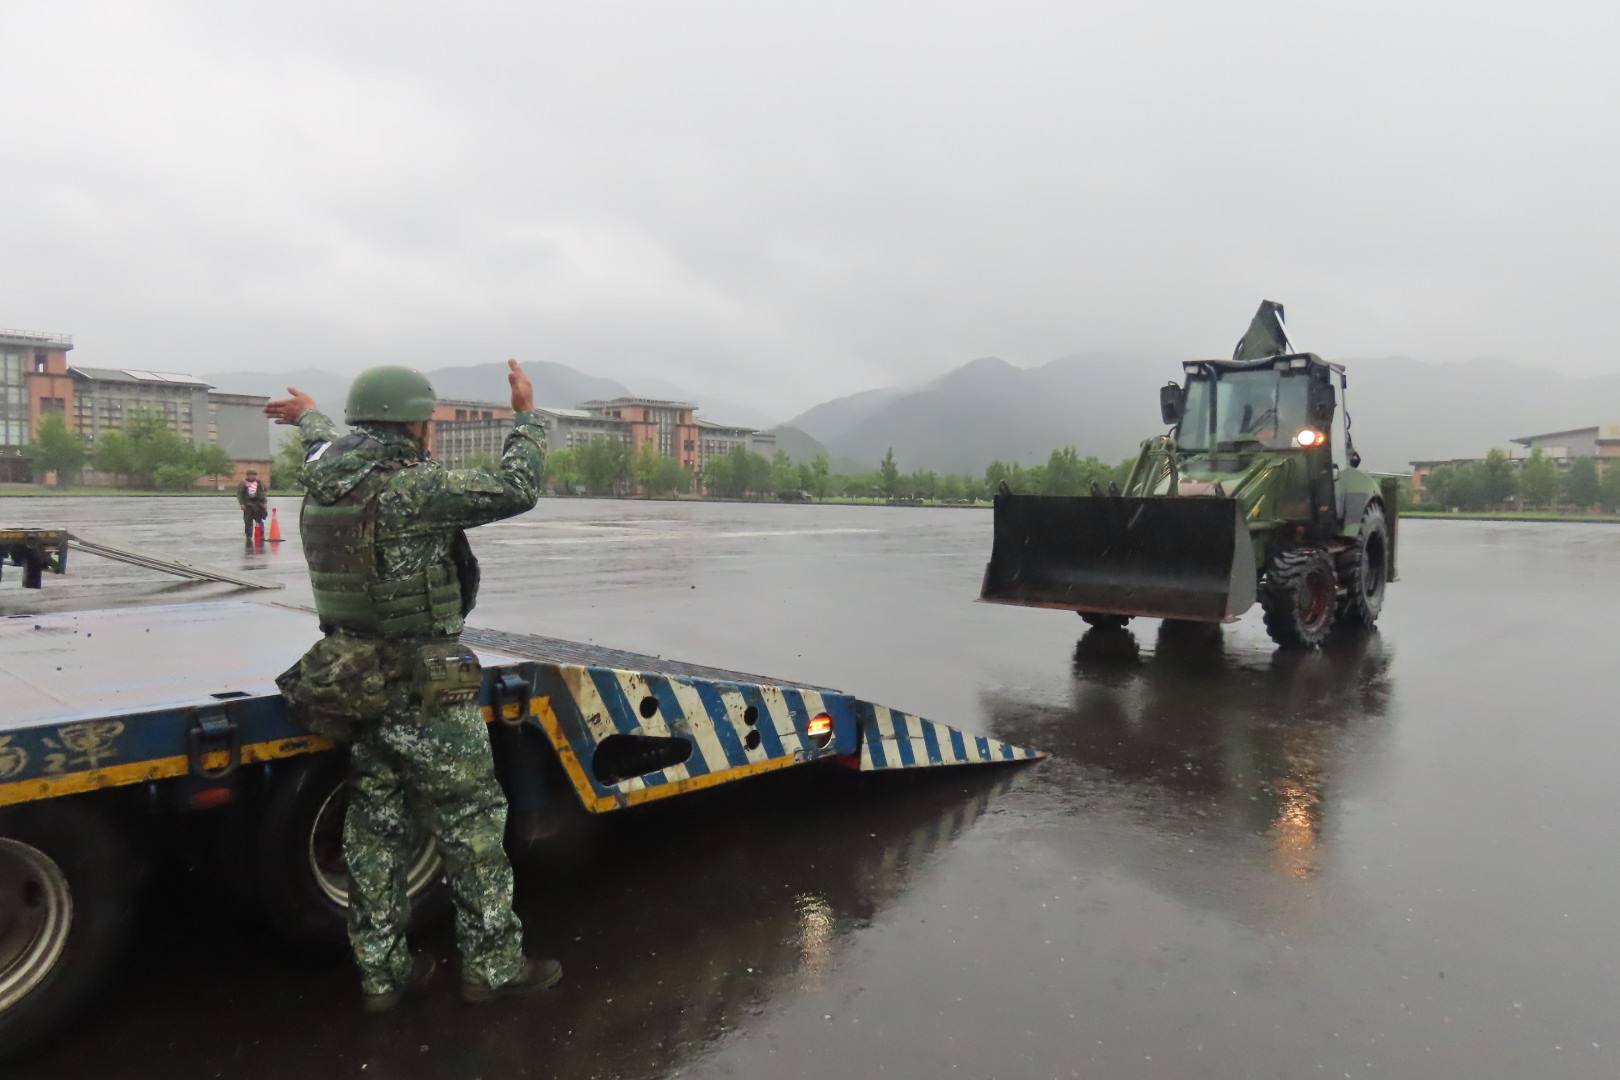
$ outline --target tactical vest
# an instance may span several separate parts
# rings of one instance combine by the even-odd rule
[[[377,575],[376,526],[378,499],[396,467],[378,465],[335,503],[324,505],[305,499],[301,515],[300,532],[322,631],[341,630],[352,634],[389,638],[408,638],[458,634],[462,628],[464,612],[472,606],[464,598],[455,563],[448,558],[408,577],[383,580]]]

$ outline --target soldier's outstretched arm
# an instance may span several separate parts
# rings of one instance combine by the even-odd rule
[[[545,444],[544,430],[537,413],[528,410],[516,412],[513,431],[507,436],[499,468],[447,469],[430,465],[408,468],[395,475],[388,485],[388,497],[409,505],[409,518],[416,522],[465,528],[525,513],[535,505],[542,485]]]
[[[514,430],[507,436],[499,469],[470,469],[414,468],[405,470],[389,484],[389,493],[409,502],[417,521],[465,528],[516,515],[531,509],[537,500],[543,479],[545,443],[544,429],[534,409],[532,384],[515,360],[508,360]]]
[[[277,424],[298,426],[306,458],[317,445],[335,440],[338,434],[336,426],[325,414],[319,412],[313,397],[293,387],[288,387],[288,398],[269,401],[263,409],[264,414],[274,420]]]

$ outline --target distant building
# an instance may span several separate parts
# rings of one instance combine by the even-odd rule
[[[590,400],[573,409],[537,407],[546,432],[548,451],[572,450],[601,439],[621,440],[632,456],[649,444],[693,473],[695,490],[701,492],[703,469],[710,459],[727,456],[737,445],[768,458],[776,451],[775,435],[752,428],[727,426],[696,418],[694,403],[628,396],[607,400]],[[470,401],[442,401],[434,414],[434,456],[452,469],[481,454],[498,459],[511,426],[512,409],[494,403]]]
[[[622,397],[604,401],[600,400],[583,402],[579,409],[600,418],[621,421],[628,425],[631,454],[638,454],[645,445],[653,445],[659,453],[676,460],[685,468],[695,473],[702,471],[699,456],[699,430],[695,415],[696,405],[682,402],[636,397]]]
[[[268,472],[270,455],[268,429],[262,412],[267,397],[215,392],[208,383],[193,376],[128,368],[108,368],[68,365],[67,354],[74,346],[70,335],[0,329],[0,482],[27,482],[34,479],[27,457],[27,447],[45,415],[61,414],[70,430],[82,436],[91,448],[104,432],[121,430],[130,412],[145,411],[162,416],[173,430],[196,446],[219,444],[238,463],[232,483],[252,467]]]
[[[72,336],[19,330],[0,330],[0,482],[27,482],[33,478],[26,451],[40,418],[49,412],[64,413],[71,408],[73,397],[72,381],[67,374],[66,353],[73,348]]]
[[[1538,450],[1554,461],[1560,471],[1566,471],[1575,460],[1583,457],[1596,459],[1600,473],[1609,466],[1609,462],[1620,459],[1620,425],[1600,425],[1590,427],[1522,437],[1509,440],[1517,447],[1509,453],[1515,465],[1520,465]],[[1483,457],[1429,460],[1409,462],[1413,468],[1412,483],[1414,495],[1421,499],[1426,492],[1425,480],[1437,468],[1444,466],[1458,467],[1484,461]]]
[[[728,426],[700,419],[697,423],[700,433],[700,469],[711,460],[726,457],[737,447],[759,454],[769,459],[774,456],[776,448],[776,435],[753,428]]]
[[[1565,468],[1576,458],[1587,457],[1598,459],[1620,458],[1620,425],[1602,425],[1517,438],[1510,441],[1523,449],[1514,453],[1514,457],[1527,457],[1538,449]]]

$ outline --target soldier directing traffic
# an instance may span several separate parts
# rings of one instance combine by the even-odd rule
[[[255,526],[261,524],[268,515],[266,486],[259,480],[256,470],[249,469],[236,489],[236,497],[242,512],[246,539],[251,542],[254,538]]]
[[[515,361],[508,361],[514,423],[498,469],[449,470],[426,457],[426,441],[437,396],[422,373],[390,365],[362,371],[349,390],[345,418],[353,430],[343,437],[308,395],[289,387],[290,398],[269,402],[264,411],[279,423],[298,425],[305,450],[301,536],[324,638],[279,680],[297,716],[312,730],[350,743],[349,798],[343,846],[351,877],[349,931],[368,1012],[391,1010],[408,988],[428,980],[434,962],[409,953],[405,935],[410,911],[406,880],[418,823],[432,834],[445,861],[454,898],[464,1001],[477,1004],[509,993],[553,987],[563,976],[558,962],[524,957],[521,925],[512,907],[513,874],[502,844],[507,814],[477,696],[482,672],[476,657],[458,642],[464,618],[475,602],[479,572],[464,530],[522,513],[534,507],[540,490],[545,442],[530,382]]]

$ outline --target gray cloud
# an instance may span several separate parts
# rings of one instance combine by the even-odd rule
[[[205,371],[325,365],[345,372],[388,358],[429,366],[521,356],[551,359],[629,382],[652,375],[785,414],[840,393],[925,378],[983,353],[1030,365],[1075,350],[1133,345],[1207,355],[1227,349],[1261,295],[1285,300],[1300,343],[1333,356],[1407,354],[1440,361],[1491,355],[1577,372],[1618,369],[1596,316],[1620,284],[1620,222],[1608,190],[1620,168],[1620,76],[1608,52],[1620,23],[1612,5],[1190,3],[884,2],[319,3],[297,0],[259,7],[194,2],[13,0],[0,13],[9,56],[0,72],[0,204],[6,219],[0,323],[76,333],[83,361]]]

